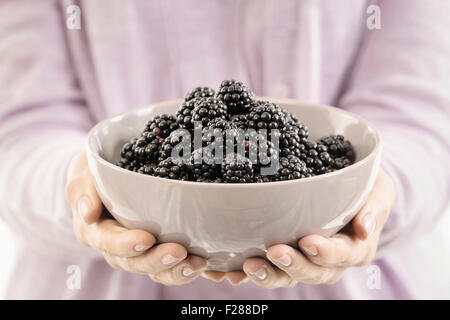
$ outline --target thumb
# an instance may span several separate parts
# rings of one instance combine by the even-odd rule
[[[368,238],[372,234],[376,233],[376,231],[380,231],[388,218],[391,206],[395,200],[395,187],[390,177],[381,169],[378,175],[373,188],[366,202],[353,220],[353,228],[359,239],[364,240]]]
[[[94,185],[92,177],[89,170],[85,153],[82,153],[75,156],[70,163],[68,168],[66,190],[66,197],[74,212],[76,212],[88,225],[98,221],[102,213],[103,208],[101,200],[98,195]]]

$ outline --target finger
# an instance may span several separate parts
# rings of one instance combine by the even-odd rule
[[[328,238],[326,238],[319,235],[313,235],[307,236],[299,240],[299,247],[306,257],[315,264],[320,266],[329,268],[338,267],[340,268],[358,265],[365,259],[368,248],[373,240],[367,240],[363,241],[355,236],[340,233]]]
[[[365,204],[364,205],[355,217],[352,222],[354,232],[361,240],[365,240],[373,234],[380,232],[388,217],[392,205],[395,199],[395,190],[393,182],[383,170],[380,170],[372,190]]]
[[[245,261],[243,269],[252,282],[259,286],[266,288],[270,288],[289,287],[295,284],[295,280],[291,277],[285,272],[277,268],[272,267],[268,262],[263,259],[259,258],[250,258]]]
[[[155,237],[151,234],[143,230],[130,230],[123,227],[115,220],[111,219],[103,219],[96,223],[88,225],[79,219],[79,221],[75,223],[75,228],[79,228],[78,232],[81,239],[91,247],[112,256],[127,257],[133,257],[141,254],[146,251],[154,245],[156,241]]]
[[[161,272],[155,275],[150,275],[153,280],[169,286],[172,285],[181,285],[189,283],[196,279],[200,274],[206,270],[206,262],[203,258],[196,256],[191,255],[181,262],[174,267],[167,270]]]
[[[118,259],[119,266],[123,269],[129,272],[154,275],[169,269],[175,266],[187,257],[187,252],[185,248],[179,244],[175,243],[163,243],[152,248],[147,252],[138,256]]]
[[[85,154],[83,153],[73,158],[69,165],[67,178],[66,191],[66,197],[71,206],[80,216],[86,223],[90,224],[96,221],[100,218],[103,208],[101,200],[98,195],[94,186],[91,174],[90,174]]]
[[[229,284],[235,285],[235,286],[245,282],[249,280],[245,272],[239,271],[234,271],[230,272],[227,272],[226,275],[227,280],[231,283]]]
[[[103,255],[106,261],[112,268],[116,269],[120,269],[120,266],[117,259],[116,258],[118,257],[112,256],[108,255],[110,254],[104,253],[103,254]]]
[[[225,274],[224,272],[214,271],[205,271],[201,276],[207,279],[211,280],[215,282],[220,282],[225,278]]]
[[[334,280],[338,270],[335,268],[329,268],[317,265],[312,262],[299,251],[289,246],[280,244],[270,247],[267,252],[268,259],[275,264],[278,268],[282,270],[291,278],[303,283],[314,284],[330,283]]]

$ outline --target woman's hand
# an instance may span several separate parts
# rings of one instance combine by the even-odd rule
[[[155,245],[156,239],[152,234],[142,230],[129,230],[120,225],[117,221],[108,217],[108,213],[104,212],[102,203],[95,189],[91,175],[88,168],[86,156],[82,153],[73,158],[68,169],[68,180],[66,188],[67,199],[72,208],[74,229],[78,241],[101,252],[104,256],[106,261],[113,267],[136,273],[147,274],[154,280],[166,285],[182,285],[192,281],[206,269],[206,260],[196,256],[188,256],[186,249],[181,245],[174,243],[167,243]]]
[[[271,266],[267,261],[259,258],[251,258],[246,260],[244,264],[244,272],[237,272],[227,273],[226,276],[233,285],[241,282],[248,276],[255,284],[267,288],[290,287],[298,282],[310,284],[332,284],[339,280],[346,268],[354,266],[362,266],[368,264],[373,258],[376,252],[380,233],[386,221],[395,198],[395,189],[392,181],[383,170],[380,170],[373,188],[365,204],[345,230],[329,238],[316,235],[307,236],[299,240],[298,244],[301,252],[287,245],[274,245],[267,250],[267,257],[276,267]]]

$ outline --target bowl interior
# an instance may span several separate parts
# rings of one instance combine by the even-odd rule
[[[309,129],[310,135],[310,139],[315,139],[332,134],[342,134],[347,139],[351,141],[356,151],[356,162],[368,156],[378,143],[379,138],[374,128],[366,121],[352,114],[337,108],[326,106],[303,103],[291,100],[287,100],[269,99],[291,112],[296,114],[300,121],[306,125]],[[103,121],[94,128],[88,142],[91,149],[105,160],[114,164],[120,160],[120,151],[123,145],[132,138],[140,135],[149,119],[157,115],[165,113],[174,114],[183,100],[175,100],[160,103],[146,107],[133,110],[129,112]]]

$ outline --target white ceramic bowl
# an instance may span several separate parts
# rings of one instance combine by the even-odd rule
[[[222,271],[241,270],[244,259],[254,256],[264,256],[266,249],[273,244],[284,243],[296,246],[297,239],[308,234],[332,235],[350,221],[362,205],[373,185],[379,166],[381,154],[381,137],[375,128],[366,121],[353,114],[330,106],[308,104],[292,100],[282,100],[267,98],[293,113],[308,126],[312,139],[332,134],[343,134],[355,147],[357,158],[355,164],[335,172],[319,176],[290,181],[255,184],[224,184],[175,181],[131,172],[114,165],[118,161],[121,148],[126,141],[139,135],[150,118],[158,114],[175,112],[182,100],[164,102],[131,111],[100,122],[89,133],[86,144],[89,167],[95,180],[97,190],[108,211],[122,224],[127,227],[147,230],[156,236],[160,242],[177,242],[187,247],[189,252],[207,258],[209,269]]]

